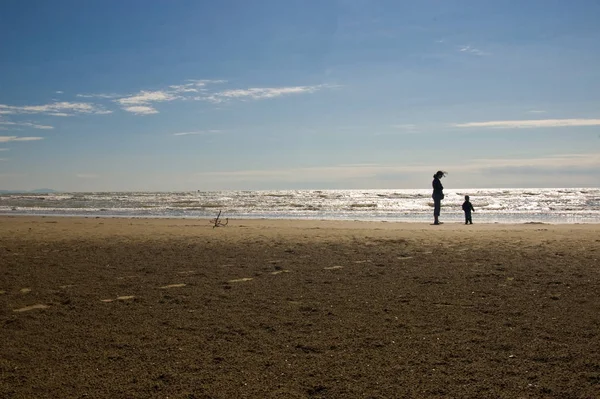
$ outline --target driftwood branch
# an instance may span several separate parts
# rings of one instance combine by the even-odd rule
[[[220,220],[220,216],[222,211],[220,210],[216,218],[212,219],[209,223],[213,224],[213,228],[218,227],[223,227],[227,225],[228,223],[228,218],[225,219],[225,223],[224,223]]]

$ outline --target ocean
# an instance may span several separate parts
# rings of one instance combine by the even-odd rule
[[[221,211],[221,218],[240,219],[281,219],[348,220],[398,222],[424,222],[432,220],[433,203],[430,189],[400,190],[365,189],[361,190],[283,190],[261,191],[202,191],[180,192],[116,192],[25,194],[0,194],[0,215],[80,216],[93,217],[213,218]],[[446,189],[442,207],[441,222],[463,221],[462,203],[468,194],[475,209],[473,223],[600,223],[600,188],[520,189]]]

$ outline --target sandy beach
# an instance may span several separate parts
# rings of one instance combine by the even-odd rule
[[[440,226],[403,223],[277,220],[230,220],[228,226],[213,228],[208,220],[29,217],[1,216],[0,221],[0,398],[541,398],[600,398],[600,225],[498,224],[473,224],[447,223]]]

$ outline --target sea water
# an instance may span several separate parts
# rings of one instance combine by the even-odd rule
[[[277,219],[350,220],[400,222],[423,222],[432,220],[433,204],[430,189],[400,190],[284,190],[262,191],[202,191],[180,192],[118,192],[23,194],[0,194],[0,215],[86,216],[125,217],[214,218],[220,211],[223,218],[238,219],[256,219],[260,218]],[[525,223],[532,222],[555,223],[600,223],[600,188],[520,189],[469,189],[445,190],[440,221],[462,221],[464,216],[461,207],[465,195],[469,195],[475,210],[473,217],[474,223]]]

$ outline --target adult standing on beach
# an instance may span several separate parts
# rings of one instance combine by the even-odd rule
[[[441,183],[440,179],[446,175],[446,172],[442,171],[438,171],[434,174],[432,183],[433,191],[432,197],[434,201],[434,225],[440,225],[439,218],[441,206],[441,200],[444,199],[443,189],[443,185]]]

